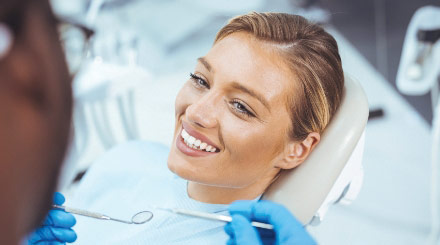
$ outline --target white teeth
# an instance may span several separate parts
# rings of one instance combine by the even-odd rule
[[[185,130],[182,130],[181,137],[182,135],[182,138],[186,139],[190,136],[189,135]]]
[[[186,144],[191,148],[198,150],[204,150],[207,152],[215,152],[216,150],[216,148],[211,146],[206,143],[201,141],[202,140],[197,139],[189,134],[186,130],[182,129],[181,136]]]
[[[192,136],[191,135],[188,139],[188,143],[191,144],[195,144],[193,143],[197,140]]]

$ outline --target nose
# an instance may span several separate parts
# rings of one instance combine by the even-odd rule
[[[201,97],[196,101],[189,105],[186,110],[186,119],[191,123],[203,128],[213,128],[217,126],[218,122],[217,118],[218,112],[218,108],[216,105],[216,96],[208,93]]]

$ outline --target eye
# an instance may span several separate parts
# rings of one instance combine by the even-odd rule
[[[191,79],[196,87],[201,88],[205,88],[209,89],[210,87],[208,83],[201,77],[192,73],[190,73],[190,75]]]
[[[255,115],[241,102],[237,100],[234,100],[230,102],[231,105],[235,111],[248,117],[255,117]]]

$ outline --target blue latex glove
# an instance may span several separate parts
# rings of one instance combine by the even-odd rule
[[[36,244],[41,245],[46,244],[55,245],[68,243],[74,242],[77,238],[77,234],[70,228],[75,225],[76,221],[73,215],[62,210],[52,209],[49,213],[40,227],[28,237],[28,245]],[[54,204],[58,205],[62,205],[65,201],[64,197],[61,193],[55,192],[53,200]]]
[[[225,226],[225,232],[228,234],[230,238],[227,243],[228,245],[237,244],[299,244],[304,245],[313,244],[317,244],[304,228],[300,222],[282,205],[268,201],[236,201],[229,206],[229,211],[232,217],[232,221]],[[274,225],[274,230],[270,230],[252,227],[250,221],[257,221]]]

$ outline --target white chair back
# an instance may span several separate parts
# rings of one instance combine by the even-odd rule
[[[324,203],[345,167],[356,147],[365,129],[369,113],[368,104],[365,93],[359,83],[346,76],[343,96],[341,105],[334,117],[321,136],[321,141],[306,160],[306,161],[296,168],[288,171],[283,171],[279,177],[267,190],[262,198],[284,204],[304,225],[309,224],[319,209]],[[356,156],[357,161],[362,161],[357,152]],[[364,144],[360,144],[362,148]]]

